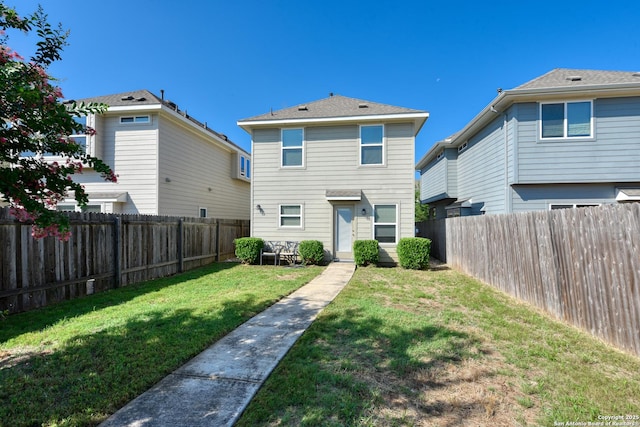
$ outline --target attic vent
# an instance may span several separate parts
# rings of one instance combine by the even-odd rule
[[[582,76],[575,75],[573,76],[567,76],[566,80],[571,81],[582,81]]]
[[[121,100],[124,101],[130,101],[134,99],[134,97],[130,95],[129,96],[125,96],[121,97]]]
[[[640,72],[635,72],[631,75],[634,77],[640,77]]]
[[[144,97],[139,97],[141,98],[136,98],[136,101],[141,101],[139,102],[146,101],[146,98]]]
[[[367,108],[369,107],[368,104],[364,103],[359,103],[358,108]]]
[[[302,105],[298,107],[298,111],[308,111],[308,109],[306,105]]]

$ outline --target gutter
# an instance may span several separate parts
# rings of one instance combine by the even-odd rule
[[[495,118],[495,113],[502,113],[512,104],[518,102],[536,102],[545,100],[564,99],[571,97],[613,97],[618,95],[631,96],[640,96],[640,86],[636,83],[622,83],[618,84],[589,85],[548,88],[513,89],[503,91],[486,106],[459,132],[450,138],[451,142],[447,145],[443,145],[441,140],[435,144],[416,165],[415,169],[419,171],[435,158],[438,150],[447,146],[452,147],[462,143]]]

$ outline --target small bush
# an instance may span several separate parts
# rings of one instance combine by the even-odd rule
[[[375,240],[356,240],[353,245],[354,257],[356,265],[361,266],[365,266],[371,264],[377,264],[379,260],[379,251],[378,242]]]
[[[303,263],[306,264],[318,265],[322,263],[324,259],[324,252],[323,243],[319,241],[315,240],[306,240],[300,242],[298,249],[301,258]]]
[[[429,264],[431,240],[426,238],[414,237],[409,238],[401,238],[397,246],[397,252],[400,264],[403,268],[408,269],[420,270],[428,268]]]
[[[264,241],[260,238],[248,237],[240,238],[234,240],[235,248],[235,253],[236,257],[240,259],[244,264],[256,264],[260,255],[260,252],[264,245]]]

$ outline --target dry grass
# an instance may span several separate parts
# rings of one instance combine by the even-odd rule
[[[613,349],[583,332],[555,321],[536,310],[440,264],[430,271],[409,271],[398,269],[359,268],[349,285],[319,317],[272,375],[239,422],[238,426],[292,425],[313,426],[510,426],[553,426],[555,422],[577,421],[582,422],[597,421],[599,415],[640,412],[640,360]]]

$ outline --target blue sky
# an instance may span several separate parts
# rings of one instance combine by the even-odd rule
[[[331,93],[431,112],[430,117],[416,140],[416,162],[435,143],[460,129],[496,96],[496,88],[511,89],[554,68],[569,68],[640,71],[640,1],[555,0],[525,1],[397,1],[183,0],[179,2],[163,0],[94,1],[78,0],[3,0],[24,16],[41,4],[52,22],[72,31],[61,62],[54,64],[49,71],[57,78],[66,98],[72,99],[146,89],[159,95],[161,91],[181,108],[246,149],[250,149],[250,136],[236,125],[237,120],[326,97]],[[34,38],[11,34],[9,45],[24,56],[32,53]]]

